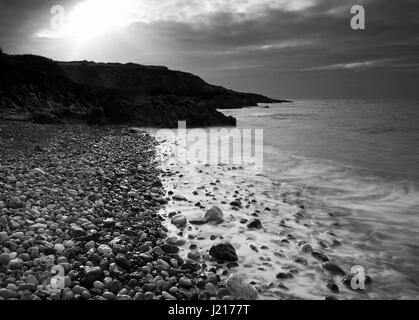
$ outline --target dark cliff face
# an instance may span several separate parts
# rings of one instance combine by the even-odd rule
[[[31,120],[42,123],[56,123],[62,121],[81,121],[93,123],[123,123],[143,126],[176,127],[178,121],[185,120],[189,126],[235,125],[235,118],[223,116],[216,108],[234,108],[253,105],[259,102],[275,102],[262,96],[237,93],[224,88],[210,85],[198,77],[184,72],[172,71],[164,67],[143,66],[134,64],[110,64],[83,62],[64,63],[33,55],[13,56],[0,53],[0,119]]]
[[[219,86],[210,85],[200,78],[192,74],[179,71],[170,70],[166,67],[154,66],[145,66],[131,63],[127,64],[121,64],[82,62],[59,63],[65,71],[75,82],[127,92],[138,95],[151,96],[174,95],[174,96],[194,98],[211,107],[220,109],[225,108],[240,108],[250,106],[254,106],[258,103],[266,103],[283,102],[281,101],[268,98],[261,95],[235,92]]]

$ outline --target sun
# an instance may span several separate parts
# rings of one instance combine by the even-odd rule
[[[55,21],[59,20],[57,27],[38,32],[35,36],[47,38],[63,38],[78,41],[90,40],[94,38],[127,26],[136,21],[141,21],[141,17],[146,11],[143,0],[86,0],[76,5],[71,11],[64,8],[56,12],[51,12]]]
[[[62,31],[65,35],[80,39],[87,40],[106,33],[115,29],[123,27],[129,24],[128,13],[130,9],[126,6],[130,1],[98,0],[88,0],[77,5],[71,13],[66,17],[66,21]]]

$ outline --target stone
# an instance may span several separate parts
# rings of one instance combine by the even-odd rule
[[[163,244],[161,247],[162,249],[165,253],[174,254],[178,253],[180,250],[178,246],[167,244]]]
[[[144,295],[144,300],[154,300],[155,298],[155,293],[153,292],[146,292]]]
[[[61,298],[65,301],[73,300],[74,298],[74,293],[70,290],[65,290],[63,293],[63,298]]]
[[[22,232],[16,232],[12,234],[13,239],[14,238],[18,238],[19,239],[24,237],[24,233]]]
[[[189,288],[193,286],[193,281],[190,279],[186,277],[183,277],[179,279],[179,285],[186,288]]]
[[[169,263],[168,263],[162,259],[158,259],[157,262],[158,265],[162,267],[162,269],[168,271],[166,270],[170,270],[170,266]]]
[[[92,241],[87,242],[84,246],[86,250],[94,249],[96,245],[95,241],[91,240]]]
[[[194,260],[200,260],[201,256],[198,252],[189,252],[187,256],[189,259]]]
[[[97,249],[97,251],[101,254],[110,254],[112,253],[112,249],[107,245],[104,244],[100,245]]]
[[[70,237],[78,239],[77,238],[85,237],[84,236],[86,235],[86,231],[82,228],[78,226],[72,226],[70,229]]]
[[[17,270],[22,268],[23,266],[23,261],[21,259],[17,258],[10,260],[8,265],[11,270]]]
[[[0,289],[0,298],[2,298],[6,300],[8,299],[15,298],[17,297],[17,293],[10,290],[4,289]]]
[[[115,300],[115,295],[111,292],[106,292],[104,293],[103,293],[102,297],[108,300]]]
[[[204,220],[208,222],[219,223],[225,222],[224,221],[223,214],[222,210],[218,207],[216,206],[214,206],[209,209],[208,209],[204,215]]]
[[[291,273],[287,273],[281,272],[277,274],[276,273],[276,278],[282,280],[290,279],[294,277]]]
[[[325,262],[330,260],[327,256],[319,252],[313,251],[311,254],[313,257],[322,262]]]
[[[233,295],[238,298],[242,298],[246,300],[256,300],[258,295],[258,294],[255,288],[251,285],[247,283],[244,283],[243,279],[237,276],[230,276],[226,283],[227,287],[231,293]]]
[[[207,223],[208,222],[204,219],[199,219],[199,218],[197,219],[193,219],[189,220],[189,223],[193,225],[203,225]]]
[[[212,246],[209,252],[210,255],[214,258],[221,261],[228,261],[233,262],[238,260],[238,258],[236,252],[234,248],[231,244],[227,243],[224,243]]]
[[[215,285],[211,283],[206,283],[208,284],[205,284],[204,290],[209,294],[215,296],[217,295],[217,289]]]
[[[262,224],[260,220],[258,219],[254,219],[254,220],[250,222],[247,226],[248,228],[253,229],[260,229],[262,228]]]
[[[101,280],[103,279],[104,275],[103,271],[101,267],[93,267],[85,266],[83,269],[84,279],[87,283],[92,284],[96,281]]]
[[[121,267],[124,269],[129,270],[131,267],[131,265],[127,258],[122,254],[118,254],[115,259],[116,263]]]
[[[26,275],[25,283],[30,284],[38,285],[39,283],[38,279],[33,275],[28,275],[27,277]]]
[[[181,214],[178,214],[173,217],[172,216],[171,223],[173,224],[179,228],[182,228],[186,226],[187,222],[187,220],[185,216]]]
[[[326,283],[326,287],[330,290],[335,293],[339,293],[339,289],[337,285],[332,281],[327,281]]]
[[[322,266],[323,268],[333,274],[338,275],[345,275],[345,273],[341,267],[340,267],[336,264],[330,261],[327,261],[322,264]]]
[[[111,227],[115,225],[115,220],[112,218],[108,218],[104,220],[103,223],[105,227]]]
[[[0,233],[0,245],[4,243],[9,240],[9,236],[8,236],[7,232],[3,231],[1,232]]]
[[[169,293],[165,291],[162,292],[162,297],[166,300],[176,300],[178,299]]]
[[[32,171],[37,174],[44,175],[46,174],[45,171],[44,171],[40,168],[36,168]]]
[[[34,230],[42,229],[46,229],[47,227],[47,225],[42,223],[36,223],[34,224],[30,226],[29,225],[29,229]]]
[[[234,207],[241,207],[242,205],[241,201],[239,200],[235,200],[231,202],[230,201],[230,205]]]
[[[152,292],[156,290],[157,289],[157,285],[153,283],[147,283],[143,286],[143,290],[146,291]]]
[[[93,286],[95,289],[102,290],[102,292],[105,288],[105,286],[101,281],[97,281],[97,280],[93,282]]]
[[[307,253],[311,253],[313,250],[310,244],[306,243],[305,243],[301,245],[300,248],[302,252]]]
[[[118,280],[114,279],[114,281],[113,279],[109,286],[109,290],[113,293],[116,294],[120,291],[121,291],[122,287],[123,287],[121,282]]]
[[[15,197],[11,197],[8,202],[8,206],[13,209],[17,209],[23,207],[24,204],[23,203],[20,199],[19,197],[13,196]]]
[[[58,253],[60,253],[64,251],[65,250],[65,246],[62,244],[55,244],[54,246],[54,250]]]
[[[1,253],[0,256],[0,266],[6,265],[10,262],[11,258],[9,254],[7,253]]]
[[[173,198],[173,200],[180,201],[188,201],[187,198],[181,195],[175,195],[171,198]]]

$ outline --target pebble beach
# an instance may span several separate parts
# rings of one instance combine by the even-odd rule
[[[160,143],[150,134],[143,130],[121,126],[98,127],[81,125],[38,125],[20,122],[1,122],[0,128],[0,300],[159,300],[304,299],[337,299],[336,294],[343,291],[343,297],[353,298],[360,294],[349,288],[352,276],[327,254],[340,245],[340,241],[331,231],[323,241],[315,238],[317,230],[304,219],[304,207],[295,191],[283,189],[280,206],[266,193],[259,193],[250,179],[244,180],[243,167],[180,167],[171,162],[165,143]],[[57,277],[61,287],[57,291],[53,284]],[[55,274],[56,265],[64,274]]]

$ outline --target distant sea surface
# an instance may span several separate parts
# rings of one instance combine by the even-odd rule
[[[270,104],[268,108],[260,107],[222,110],[224,114],[237,117],[239,128],[256,128],[264,130],[264,170],[266,175],[279,182],[289,184],[300,188],[309,212],[320,219],[325,218],[325,212],[332,213],[349,232],[347,241],[362,242],[374,252],[374,263],[382,267],[380,286],[387,286],[388,293],[395,292],[399,298],[405,292],[407,297],[419,296],[419,101],[341,100],[297,100],[292,103]],[[397,271],[397,278],[393,272],[386,283],[386,268]]]

